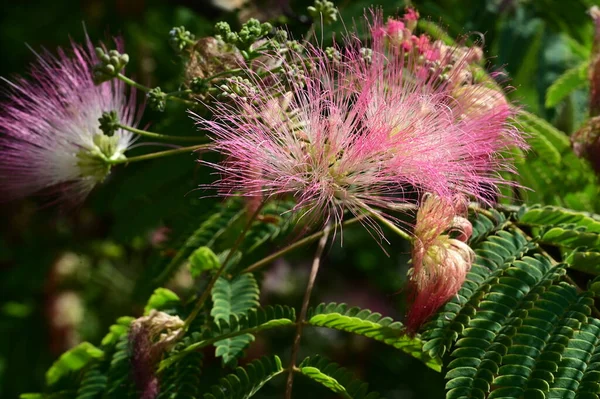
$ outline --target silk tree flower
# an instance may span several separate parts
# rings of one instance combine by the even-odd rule
[[[95,185],[103,181],[110,172],[110,161],[120,160],[133,141],[132,133],[119,129],[109,136],[102,132],[99,120],[105,112],[115,111],[121,123],[132,126],[136,125],[135,93],[126,96],[124,84],[117,79],[94,86],[92,68],[99,61],[88,38],[86,47],[73,43],[69,52],[59,49],[56,56],[47,51],[38,54],[29,79],[18,77],[13,81],[5,80],[8,85],[6,99],[0,112],[0,180],[4,198],[13,199],[44,191],[63,201],[77,202],[85,198]]]
[[[285,76],[263,76],[246,69],[252,87],[245,91],[249,94],[213,105],[213,120],[195,116],[199,126],[213,136],[216,149],[227,157],[223,164],[211,164],[223,177],[214,184],[222,194],[270,197],[289,194],[297,199],[297,208],[318,214],[327,222],[331,219],[340,220],[345,210],[358,214],[382,215],[386,210],[400,208],[418,193],[428,192],[448,200],[458,194],[486,201],[498,185],[506,182],[498,175],[501,170],[510,170],[510,163],[502,158],[501,151],[512,145],[523,146],[519,133],[509,123],[513,113],[506,101],[493,109],[476,107],[473,98],[483,101],[480,96],[472,95],[469,101],[458,101],[453,95],[457,85],[452,77],[470,57],[463,56],[450,63],[451,57],[441,58],[441,51],[433,51],[427,40],[422,40],[408,52],[401,46],[390,44],[381,16],[376,14],[372,23],[372,51],[365,51],[363,44],[357,38],[349,38],[337,57],[330,57],[325,50],[308,46],[305,54],[292,54],[282,66]],[[488,94],[476,86],[463,84],[465,90],[473,94]],[[397,23],[391,30],[396,35],[402,27]]]
[[[412,267],[409,271],[409,295],[410,305],[405,324],[409,334],[415,334],[421,325],[441,306],[456,295],[463,283],[475,257],[475,253],[466,243],[472,232],[472,227],[469,221],[460,214],[466,211],[466,201],[457,197],[452,201],[432,195],[426,195],[417,213],[412,254]],[[451,236],[449,232],[455,233],[456,237]]]
[[[299,54],[293,57],[298,62],[284,65],[284,78],[272,76],[262,77],[250,70],[246,71],[250,78],[244,95],[231,96],[228,102],[217,102],[212,107],[213,119],[206,119],[193,114],[199,126],[213,136],[215,148],[227,158],[220,164],[208,163],[222,175],[214,184],[222,196],[241,194],[248,197],[265,199],[285,195],[292,195],[297,201],[296,210],[321,217],[326,224],[329,220],[340,221],[346,209],[359,215],[373,206],[385,209],[408,201],[410,188],[406,179],[390,161],[394,156],[391,150],[399,145],[396,137],[381,129],[367,129],[362,120],[369,107],[369,95],[354,98],[349,65],[354,62],[364,62],[359,51],[347,53],[348,62],[338,62],[329,58],[324,50],[313,48],[308,50],[311,62],[305,63]]]
[[[458,194],[470,196],[487,203],[497,194],[497,185],[508,184],[501,176],[502,171],[514,172],[511,164],[502,154],[512,146],[526,147],[521,134],[511,123],[515,110],[506,100],[502,93],[464,78],[464,71],[470,69],[470,63],[478,61],[481,51],[475,48],[472,55],[466,48],[447,49],[422,40],[417,48],[406,49],[395,44],[394,37],[388,37],[396,32],[396,21],[390,34],[390,22],[383,24],[381,16],[375,14],[371,27],[373,38],[371,62],[367,64],[357,64],[356,77],[361,86],[359,90],[371,92],[365,123],[369,130],[387,130],[390,135],[397,137],[394,157],[391,161],[412,185],[444,198],[449,199]]]

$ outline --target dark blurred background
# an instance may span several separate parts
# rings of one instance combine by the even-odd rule
[[[210,181],[211,175],[188,155],[121,167],[79,207],[67,211],[50,207],[37,198],[0,205],[0,398],[15,398],[21,393],[41,391],[46,370],[63,351],[84,340],[97,344],[117,317],[125,315],[140,316],[148,293],[136,286],[140,276],[150,272],[157,253],[168,251],[171,238],[201,220],[216,202],[193,189],[200,183]],[[246,3],[242,12],[235,9],[243,0],[188,0],[184,1],[136,0],[5,1],[0,7],[0,77],[26,73],[28,64],[36,59],[33,50],[69,45],[70,38],[80,43],[85,39],[84,26],[92,41],[109,42],[112,36],[123,35],[131,62],[126,72],[145,84],[175,91],[181,81],[184,64],[168,45],[168,32],[172,27],[183,25],[198,37],[211,35],[215,21],[226,20],[235,25],[251,16],[285,26],[298,38],[307,30],[306,8],[312,1],[267,0]],[[485,33],[485,53],[491,57],[490,70],[506,70],[515,89],[510,95],[519,103],[572,133],[584,117],[587,94],[583,88],[557,109],[544,109],[544,92],[555,78],[590,54],[593,25],[585,11],[596,1],[526,0],[426,0],[413,2],[424,18],[445,26],[452,37],[473,32]],[[385,253],[363,228],[345,229],[342,249],[338,241],[328,248],[312,303],[336,301],[372,309],[401,320],[404,300],[401,290],[405,280],[409,249],[392,240]],[[314,329],[306,331],[300,356],[319,352],[348,367],[387,398],[443,398],[443,377],[403,354],[375,342],[327,330]],[[312,251],[306,251],[277,262],[259,277],[263,280],[262,304],[282,303],[299,307]],[[163,113],[146,110],[144,120],[154,131],[192,134],[194,127],[182,108],[174,104]],[[248,350],[250,359],[271,352],[286,356],[292,334],[262,334]],[[338,1],[345,24],[360,16],[372,1]],[[295,398],[312,393],[313,397],[326,398],[330,394],[297,377]],[[385,0],[377,2],[390,16],[403,9],[404,1]],[[261,390],[260,397],[280,397],[283,380]],[[189,276],[183,274],[170,284],[175,289],[189,289]],[[263,256],[286,243],[285,239],[263,249]],[[207,385],[216,376],[206,372]],[[325,32],[343,28],[341,22]]]

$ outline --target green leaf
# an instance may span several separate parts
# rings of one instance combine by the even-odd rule
[[[569,265],[570,268],[594,275],[600,275],[600,252],[584,251],[580,251],[576,250],[569,255],[564,261]]]
[[[298,372],[310,378],[346,399],[376,399],[381,396],[375,392],[369,392],[369,388],[368,384],[358,380],[354,374],[345,368],[338,365],[321,356],[307,357],[301,362],[297,369]]]
[[[88,364],[94,359],[101,359],[104,355],[104,351],[87,342],[83,342],[61,355],[48,370],[46,374],[46,382],[48,385],[52,385],[59,381],[63,377],[72,372],[80,370]]]
[[[202,348],[221,340],[246,334],[254,334],[266,330],[276,328],[293,326],[296,319],[295,310],[289,307],[278,306],[255,309],[251,309],[247,314],[240,316],[232,315],[229,321],[220,320],[207,328],[201,333],[193,333],[182,341],[178,346],[176,352],[162,361],[159,367],[160,372],[178,361],[181,357],[195,352]]]
[[[128,330],[131,323],[134,319],[133,317],[124,316],[119,318],[115,324],[111,325],[109,329],[109,333],[103,338],[101,342],[102,346],[111,346],[115,344],[121,336],[125,334]]]
[[[546,100],[545,105],[547,109],[555,106],[566,97],[578,88],[585,87],[588,82],[587,74],[589,62],[585,61],[579,65],[564,72],[548,89],[546,96]]]
[[[232,316],[244,315],[250,310],[258,307],[259,292],[258,285],[256,281],[251,273],[247,273],[235,276],[232,280],[221,277],[217,280],[212,291],[212,296],[213,306],[211,310],[211,315],[216,323],[222,320],[229,321]],[[222,357],[225,364],[228,364],[236,359],[254,338],[251,334],[245,334],[222,340],[215,343],[217,357]]]
[[[168,289],[164,288],[157,288],[154,292],[149,299],[147,304],[144,309],[145,315],[149,314],[150,311],[154,309],[157,310],[163,310],[180,304],[180,299],[177,294]]]
[[[318,369],[314,367],[301,367],[300,372],[304,375],[314,380],[329,389],[333,392],[338,394],[342,397],[346,399],[353,399],[346,391],[346,389],[333,378],[323,373]]]
[[[206,246],[210,247],[214,244],[215,240],[243,215],[245,211],[242,202],[235,198],[218,205],[216,212],[208,213],[210,216],[199,225],[194,225],[191,232],[187,231],[183,233],[175,247],[179,249],[173,258],[159,258],[152,268],[157,275],[152,282],[153,287],[161,285],[167,281],[189,257],[196,249],[202,246]]]
[[[383,317],[378,313],[374,313],[365,309],[349,308],[344,304],[321,304],[308,312],[307,324],[324,327],[353,333],[371,338],[398,349],[422,361],[429,367],[437,371],[441,371],[441,362],[439,358],[433,358],[423,351],[423,342],[417,337],[411,337],[406,334],[404,326],[388,317]]]
[[[542,230],[539,240],[544,243],[563,246],[568,248],[587,247],[587,248],[600,250],[600,234],[586,231],[588,230],[584,226],[570,225],[561,225]]]
[[[209,393],[204,394],[203,399],[246,399],[251,397],[267,382],[284,371],[278,356],[264,357],[249,363],[245,368],[237,367],[235,372],[220,379],[218,384],[214,385],[209,389]]]
[[[534,140],[532,144],[535,148],[535,137],[544,137],[547,141],[555,149],[553,150],[561,153],[565,150],[570,148],[570,142],[568,136],[543,119],[531,113],[521,110],[517,116],[517,122],[523,125],[524,131],[533,135],[532,140]]]
[[[600,218],[598,215],[588,214],[554,206],[532,206],[524,209],[519,219],[519,223],[541,226],[555,226],[563,224],[574,224],[580,226],[585,227],[587,232],[600,233]]]
[[[206,246],[202,246],[194,251],[188,260],[189,260],[188,266],[191,274],[194,278],[200,276],[202,272],[206,271],[217,270],[221,266],[221,262],[217,256],[210,248]]]

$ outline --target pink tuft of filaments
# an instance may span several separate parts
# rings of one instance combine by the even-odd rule
[[[247,96],[237,96],[229,102],[214,104],[212,121],[195,115],[199,127],[213,135],[216,149],[227,157],[221,164],[211,164],[222,176],[214,185],[222,195],[242,195],[266,198],[289,194],[296,198],[298,208],[322,216],[326,223],[332,219],[339,221],[346,210],[359,214],[373,212],[373,207],[384,211],[398,208],[417,197],[416,193],[431,193],[447,201],[458,194],[488,202],[497,185],[505,183],[498,172],[512,169],[500,153],[508,147],[524,145],[520,135],[510,124],[513,111],[505,100],[492,109],[474,105],[485,101],[488,91],[466,82],[462,74],[471,58],[418,37],[412,36],[409,30],[401,35],[412,43],[408,51],[397,39],[401,25],[396,21],[391,27],[383,23],[380,14],[371,20],[372,48],[368,52],[357,38],[348,38],[338,57],[329,57],[323,49],[308,47],[305,54],[296,54],[281,64],[288,77],[288,81],[272,76],[262,77],[247,69],[251,84]],[[459,101],[455,96],[459,88],[470,101]],[[414,18],[416,13],[408,13],[408,18]]]
[[[4,199],[13,199],[28,196],[42,191],[61,202],[76,203],[85,198],[95,185],[102,181],[111,170],[108,161],[119,159],[134,141],[132,134],[120,128],[110,137],[103,134],[100,128],[99,118],[106,112],[115,111],[121,123],[132,126],[136,125],[135,93],[126,94],[124,83],[115,79],[96,86],[93,81],[91,68],[99,61],[88,38],[85,47],[72,42],[70,50],[59,49],[56,55],[44,50],[32,65],[29,79],[18,77],[12,81],[4,79],[7,84],[7,99],[2,105],[0,113],[0,180]]]

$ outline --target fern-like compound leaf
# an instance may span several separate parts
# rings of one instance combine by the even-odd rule
[[[545,107],[549,108],[553,107],[560,103],[563,99],[579,88],[584,87],[588,82],[588,77],[587,75],[589,62],[585,61],[579,65],[564,72],[548,89],[546,93]]]
[[[246,399],[252,397],[264,384],[284,371],[279,357],[274,356],[272,357],[264,357],[250,363],[244,368],[238,367],[234,372],[219,380],[219,383],[211,387],[208,393],[204,394],[203,399]]]
[[[307,357],[298,365],[298,372],[315,381],[346,399],[376,399],[381,396],[375,392],[369,392],[369,388],[368,384],[358,380],[353,373],[321,356]]]
[[[348,308],[346,304],[329,303],[331,304],[321,304],[314,308],[309,310],[307,317],[307,323],[311,325],[330,328],[353,333],[371,338],[398,349],[422,361],[429,367],[438,371],[442,368],[439,358],[431,357],[422,348],[423,342],[417,337],[410,337],[406,334],[404,326],[388,317],[384,317],[379,313],[374,313],[369,310],[356,307]]]
[[[201,353],[196,352],[192,352],[163,374],[160,383],[160,393],[156,399],[191,399],[199,396],[201,387],[200,378],[203,362],[203,357]]]
[[[231,316],[236,316],[243,315],[252,309],[258,307],[259,291],[258,285],[251,272],[235,276],[232,280],[220,277],[216,282],[211,293],[212,295],[213,306],[211,310],[211,315],[216,323],[222,320],[228,322]],[[254,336],[250,334],[243,334],[230,338],[226,338],[215,343],[217,357],[222,357],[225,365],[235,360],[254,339]]]
[[[245,212],[242,205],[241,201],[233,199],[219,205],[216,212],[210,213],[210,217],[202,222],[199,226],[195,226],[191,232],[184,232],[179,239],[174,239],[174,247],[178,248],[176,253],[172,258],[164,257],[159,258],[151,268],[155,272],[157,277],[152,281],[153,288],[160,286],[169,280],[169,279],[197,248],[204,246],[211,247],[220,235]]]
[[[276,328],[293,326],[296,318],[295,309],[278,305],[277,306],[254,309],[249,310],[245,315],[239,316],[232,315],[228,322],[221,320],[217,323],[213,323],[201,333],[195,332],[182,340],[175,348],[171,355],[163,360],[160,364],[159,370],[161,371],[178,362],[180,358],[222,340],[248,334],[255,334],[261,331]]]
[[[518,232],[513,233],[501,230],[476,246],[476,259],[462,287],[455,298],[449,301],[425,326],[422,338],[427,341],[423,348],[433,357],[442,356],[457,339],[469,322],[483,298],[490,291],[492,286],[505,271],[513,266],[514,262],[535,247],[524,235]],[[528,266],[518,263],[519,267],[513,267],[510,272],[512,278],[519,279],[528,274]],[[490,297],[489,306],[495,306],[494,295]]]

